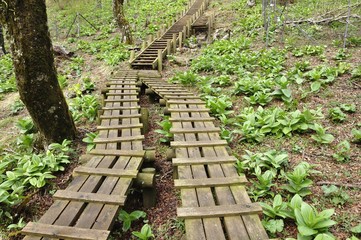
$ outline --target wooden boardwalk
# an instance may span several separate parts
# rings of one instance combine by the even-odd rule
[[[181,205],[177,210],[178,217],[185,219],[186,240],[220,240],[224,239],[235,240],[255,239],[260,240],[269,239],[258,216],[263,211],[259,205],[251,202],[244,186],[248,179],[238,175],[234,165],[236,158],[228,154],[226,141],[222,140],[219,135],[220,129],[215,126],[205,103],[197,96],[180,86],[163,81],[157,71],[128,70],[119,72],[113,79],[109,80],[108,89],[100,117],[99,134],[95,140],[96,148],[90,152],[91,158],[84,166],[77,167],[74,171],[74,179],[66,189],[57,191],[54,195],[55,201],[47,212],[36,223],[30,221],[22,231],[26,239],[108,239],[111,228],[120,208],[124,206],[128,192],[141,167],[146,154],[141,143],[143,139],[141,117],[138,95],[140,81],[166,101],[174,136],[171,146],[175,149],[176,157],[172,159],[177,177],[174,181],[175,187],[180,189]],[[201,16],[210,0],[191,0],[187,11],[166,31],[141,52],[131,63],[133,68],[155,68],[158,60],[182,43],[182,37],[189,36],[192,27],[204,24],[205,20]]]
[[[103,109],[104,113],[100,117],[101,123],[98,128],[99,134],[95,140],[96,148],[89,153],[93,156],[84,166],[77,167],[74,171],[75,177],[68,187],[64,190],[58,190],[54,195],[55,201],[47,212],[35,223],[28,223],[22,232],[27,235],[24,239],[42,239],[42,237],[48,237],[62,239],[107,239],[112,225],[120,207],[124,205],[127,193],[142,164],[145,152],[142,145],[143,136],[141,132],[142,125],[140,121],[138,98],[137,75],[135,71],[123,71],[109,81],[109,88]]]
[[[140,80],[157,94],[166,100],[168,110],[171,115],[170,120],[172,124],[171,132],[174,133],[174,140],[171,145],[176,151],[176,156],[173,160],[173,165],[176,169],[178,178],[174,180],[175,187],[180,189],[182,206],[177,209],[178,218],[184,218],[187,240],[210,239],[218,240],[225,239],[269,239],[260,221],[258,214],[262,213],[262,209],[256,202],[252,204],[244,186],[247,178],[239,176],[234,166],[236,159],[228,154],[226,141],[220,139],[219,133],[220,129],[214,125],[213,119],[209,114],[209,109],[205,108],[205,103],[192,93],[179,86],[165,82],[159,77],[150,77],[149,72],[140,73]]]

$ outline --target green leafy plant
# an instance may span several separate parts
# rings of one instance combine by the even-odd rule
[[[311,194],[309,187],[313,184],[312,180],[308,179],[310,173],[309,169],[309,165],[304,162],[302,162],[295,167],[293,172],[290,172],[285,174],[285,178],[288,180],[288,184],[283,186],[282,188],[294,194],[297,194],[301,196],[305,196]]]
[[[97,96],[93,95],[84,95],[82,96],[78,96],[71,101],[70,104],[70,110],[72,113],[73,117],[75,121],[79,121],[83,118],[87,119],[91,122],[95,121],[96,118],[98,113],[98,109],[100,106]]]
[[[299,233],[298,237],[301,239],[311,239],[319,234],[326,234],[333,238],[331,233],[328,232],[329,227],[330,227],[337,223],[329,218],[334,214],[334,209],[328,209],[321,212],[318,212],[315,208],[302,201],[300,209],[294,209],[296,220],[297,226]]]
[[[63,89],[68,86],[68,81],[67,76],[63,75],[58,75],[58,81],[61,89]]]
[[[154,235],[151,228],[148,224],[144,224],[140,232],[138,231],[134,231],[131,233],[139,239],[142,240],[147,240],[155,237],[154,236]]]
[[[215,114],[216,116],[223,115],[228,115],[234,112],[230,110],[229,110],[232,106],[232,102],[229,96],[224,95],[220,95],[216,97],[211,96],[207,96],[206,99],[206,106],[211,109],[211,113]]]
[[[182,72],[177,72],[175,76],[168,80],[173,83],[179,83],[183,85],[193,85],[197,83],[199,79],[199,76],[195,73],[191,71],[186,71]]]
[[[146,213],[142,211],[134,211],[130,213],[125,212],[127,211],[121,210],[118,216],[118,219],[123,222],[122,230],[125,232],[129,230],[132,222],[141,218],[143,218],[143,220],[146,216]]]
[[[347,54],[347,50],[343,48],[339,49],[334,57],[335,60],[344,60],[350,56],[351,55]]]
[[[356,105],[354,104],[341,104],[340,107],[340,109],[344,111],[349,113],[353,113],[356,112]]]
[[[331,156],[338,162],[346,162],[350,160],[350,143],[346,140],[344,140],[336,146],[336,153],[335,153]]]
[[[329,111],[329,117],[330,117],[332,121],[337,122],[342,122],[346,120],[347,115],[344,113],[342,111],[339,107],[334,107],[336,108],[331,108]]]
[[[21,111],[25,108],[25,106],[21,100],[16,100],[12,106],[11,104],[11,113],[14,115],[18,114]]]
[[[334,205],[338,206],[342,206],[347,203],[350,199],[350,197],[346,192],[339,188],[334,185],[328,186],[325,185],[321,187],[324,193],[325,197],[331,201]]]
[[[86,133],[86,137],[81,140],[86,143],[87,143],[87,152],[91,151],[95,146],[96,144],[95,145],[94,140],[98,135],[98,133],[88,132],[90,133]]]
[[[154,131],[162,135],[163,137],[160,138],[160,141],[164,143],[168,143],[173,138],[173,134],[169,132],[172,127],[172,123],[169,121],[169,117],[164,117],[164,120],[160,122],[157,122],[157,124],[163,129],[157,129]]]
[[[262,202],[258,203],[262,206],[263,210],[263,213],[270,218],[274,219],[278,217],[280,217],[284,219],[291,216],[289,216],[289,211],[287,210],[288,206],[287,202],[283,202],[282,198],[280,194],[278,194],[274,197],[272,205]]]
[[[352,141],[356,143],[361,143],[361,130],[359,130],[355,128],[353,128],[351,134],[352,132],[353,139]]]
[[[265,228],[266,230],[272,234],[274,234],[278,232],[282,232],[284,228],[284,223],[283,219],[273,219],[265,220],[266,219],[262,220],[262,224]]]
[[[313,127],[312,128],[316,133],[316,134],[311,136],[311,138],[320,143],[324,144],[328,144],[334,141],[334,136],[331,134],[326,133],[327,128],[322,127],[322,125],[315,123]]]
[[[13,68],[13,63],[11,58],[11,54],[7,54],[0,57],[0,93],[4,93],[16,91],[17,87],[16,86],[15,74]]]
[[[36,132],[36,129],[33,122],[31,118],[22,118],[17,121],[16,125],[20,131],[20,133],[24,134],[28,134]]]
[[[263,173],[262,172],[260,167],[256,167],[254,175],[256,176],[257,180],[258,181],[253,180],[249,180],[253,183],[253,189],[252,187],[250,193],[256,202],[259,197],[261,197],[269,195],[273,196],[273,192],[269,190],[275,185],[273,182],[274,177],[275,177],[272,171],[268,170]]]

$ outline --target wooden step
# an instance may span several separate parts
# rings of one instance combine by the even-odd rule
[[[214,178],[194,179],[175,179],[174,182],[174,186],[177,188],[191,188],[210,187],[214,187],[227,186],[244,184],[248,182],[246,178],[244,176],[241,176],[237,177],[232,177]]]
[[[221,130],[220,128],[214,127],[208,127],[206,128],[172,128],[170,129],[170,133],[176,134],[191,133],[211,133],[220,132]]]
[[[175,122],[196,122],[209,121],[213,121],[216,119],[213,117],[172,117],[168,119],[170,120],[168,121]]]
[[[198,96],[193,96],[195,95],[188,96],[184,97],[186,96],[178,96],[170,95],[166,95],[163,97],[169,100],[167,101],[176,99],[178,100],[182,100],[197,99],[202,99]]]
[[[144,140],[144,136],[142,135],[138,135],[140,136],[130,136],[124,137],[106,138],[95,138],[93,141],[93,143],[97,144],[110,143],[114,143],[127,142],[131,141]]]
[[[107,96],[135,96],[139,95],[139,93],[133,92],[131,93],[106,93]]]
[[[117,195],[100,194],[96,193],[78,192],[71,191],[65,190],[57,190],[53,197],[55,199],[71,201],[85,202],[90,203],[97,203],[113,205],[117,205],[124,206],[124,205],[126,198],[125,196]]]
[[[102,115],[101,114],[100,119],[118,119],[133,118],[140,118],[141,116],[141,114],[133,114],[125,115],[127,114],[121,115],[121,114],[119,115]]]
[[[107,168],[94,168],[88,167],[81,166],[77,167],[73,170],[75,174],[84,175],[93,175],[102,176],[119,177],[136,178],[138,174],[138,171],[136,170],[113,169]]]
[[[63,239],[86,240],[105,240],[109,238],[110,231],[105,230],[89,229],[73,227],[65,226],[60,226],[40,223],[30,222],[20,231],[25,235],[35,236],[42,237],[46,237],[54,239]]]
[[[228,145],[227,141],[223,140],[210,140],[208,141],[175,141],[171,142],[171,147],[176,147],[174,148],[183,147],[203,147],[222,146],[226,146]]]
[[[122,98],[124,99],[106,99],[103,101],[107,103],[108,102],[139,102],[139,99],[136,98],[132,99],[126,99]]]
[[[222,217],[239,215],[262,214],[262,208],[259,204],[255,203],[249,203],[247,204],[222,205],[220,206],[198,207],[185,207],[177,208],[177,216],[180,218],[190,219],[199,218],[207,218]]]
[[[103,107],[100,109],[105,110],[139,110],[140,108],[140,106],[132,106],[130,107],[126,106],[128,107],[122,106],[118,106],[120,107]]]
[[[199,101],[193,100],[168,100],[167,103],[170,104],[191,104],[204,105],[207,104],[203,101],[197,100]]]
[[[168,111],[171,112],[190,112],[188,113],[195,112],[208,112],[211,110],[207,108],[168,108]]]
[[[173,166],[178,166],[197,165],[217,164],[234,164],[237,160],[238,159],[233,156],[221,156],[217,157],[211,157],[191,158],[172,158]]]
[[[127,91],[130,90],[139,90],[139,87],[108,87],[107,90],[124,90],[122,91],[127,90]]]
[[[117,130],[124,129],[139,128],[143,128],[143,124],[123,124],[125,125],[121,124],[123,125],[117,125],[101,126],[97,126],[97,130]],[[107,117],[106,115],[105,117]],[[112,117],[111,115],[110,117]],[[116,117],[115,115],[114,117]]]
[[[112,156],[118,156],[135,157],[143,157],[145,153],[145,151],[141,150],[122,150],[104,149],[94,149],[90,151],[89,154],[93,155]]]

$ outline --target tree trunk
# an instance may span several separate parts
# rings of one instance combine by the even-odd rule
[[[126,37],[125,42],[128,44],[133,44],[133,38],[131,33],[131,29],[128,21],[126,20],[123,9],[124,1],[125,0],[113,0],[113,14],[119,28],[122,32],[122,35]]]
[[[0,46],[2,50],[3,53],[6,54],[5,44],[4,40],[4,36],[2,27],[0,24]]]
[[[0,3],[0,22],[6,24],[11,45],[18,89],[21,99],[24,103],[41,135],[44,139],[46,144],[53,142],[60,142],[65,139],[73,139],[76,134],[75,126],[63,94],[58,83],[52,50],[52,45],[48,30],[45,0],[29,0],[25,1],[3,0]]]

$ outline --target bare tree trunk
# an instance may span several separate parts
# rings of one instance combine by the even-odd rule
[[[344,36],[343,48],[346,48],[346,46],[348,35],[348,30],[350,18],[351,12],[351,0],[348,0],[348,13],[346,23],[346,27],[345,31]]]
[[[133,38],[131,33],[131,29],[128,21],[126,20],[123,9],[124,1],[125,0],[113,0],[113,11],[114,17],[117,23],[119,28],[122,32],[123,36],[125,36],[126,40],[124,41],[129,44],[133,44]]]
[[[47,23],[45,0],[29,0],[25,1],[3,0],[0,3],[0,22],[6,24],[10,39],[17,84],[21,100],[24,102],[34,122],[46,144],[53,142],[60,142],[65,139],[73,139],[76,134],[75,126],[64,97],[57,80],[57,77],[52,50],[52,45],[49,34]]]
[[[5,47],[4,36],[2,27],[0,24],[0,46],[2,50],[3,53],[6,54],[7,54]]]

